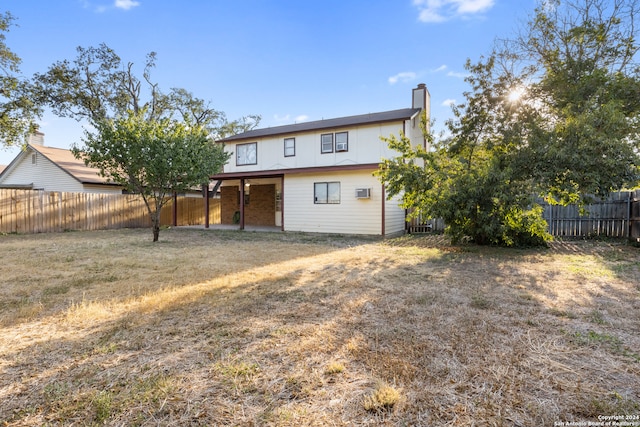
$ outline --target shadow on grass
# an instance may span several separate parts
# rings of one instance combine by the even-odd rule
[[[394,240],[381,242],[331,238],[318,243],[315,236],[284,236],[288,249],[274,236],[253,235],[242,248],[246,255],[239,260],[225,242],[237,242],[230,233],[218,238],[209,234],[203,242],[188,233],[166,243],[165,268],[175,268],[174,280],[133,295],[82,302],[56,317],[58,324],[42,318],[4,328],[28,342],[31,334],[40,336],[27,345],[3,349],[0,410],[7,425],[86,424],[296,425],[357,424],[466,425],[480,419],[490,424],[545,425],[560,419],[586,419],[606,412],[619,414],[638,410],[640,372],[635,361],[622,354],[613,354],[605,341],[576,342],[573,331],[596,326],[581,319],[549,315],[549,301],[562,295],[553,286],[566,287],[582,273],[558,270],[553,252],[486,250],[461,251]],[[400,400],[391,407],[370,412],[362,403],[381,381],[399,391]],[[171,263],[171,255],[188,248],[197,259],[210,260],[198,272],[199,282]],[[615,277],[599,286],[612,286],[605,302],[633,309],[633,287],[624,287]],[[619,348],[631,347],[639,337],[620,333],[638,322],[637,313],[608,326]],[[229,261],[228,271],[214,270],[220,260]],[[278,259],[268,259],[263,251],[277,252]],[[143,270],[140,277],[153,276],[152,268]],[[336,363],[345,369],[333,372]]]

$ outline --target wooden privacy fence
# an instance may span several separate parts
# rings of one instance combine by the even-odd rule
[[[50,192],[35,190],[0,189],[0,233],[28,233],[59,232],[67,230],[95,230],[125,228],[139,228],[150,227],[151,223],[146,206],[140,195],[122,195],[82,193]],[[200,197],[178,197],[177,212],[177,225],[197,225],[205,223],[204,210],[204,199]],[[211,224],[220,223],[220,212],[219,199],[210,199],[209,219]],[[162,209],[161,220],[162,225],[172,225],[173,199]]]
[[[551,235],[559,237],[586,237],[595,236],[628,238],[640,242],[640,190],[613,193],[608,199],[586,206],[582,214],[577,205],[559,206],[541,203],[544,210],[543,216],[548,224],[548,230]],[[444,230],[445,224],[441,219],[426,219],[419,216],[408,222],[407,229],[409,233],[419,233]]]
[[[179,196],[177,199],[177,226],[194,225],[205,225],[205,201],[203,197],[187,197]],[[209,224],[221,224],[221,219],[220,199],[214,198],[209,198]],[[173,225],[173,199],[163,207],[161,214],[161,225]]]
[[[588,237],[592,236],[615,237],[636,239],[640,237],[640,190],[612,193],[609,198],[584,207],[584,212],[580,211],[579,207],[575,205],[561,206],[542,204],[544,211],[543,217],[547,221],[550,234],[554,236],[567,237]]]

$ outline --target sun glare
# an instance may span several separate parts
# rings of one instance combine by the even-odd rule
[[[518,102],[521,99],[525,92],[525,88],[520,86],[521,87],[516,87],[511,90],[507,96],[508,101],[512,103]]]

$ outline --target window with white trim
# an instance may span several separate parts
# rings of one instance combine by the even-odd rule
[[[334,134],[331,133],[327,134],[322,134],[321,137],[321,153],[332,153],[333,151],[333,135]]]
[[[314,184],[314,204],[340,204],[340,182],[318,182]]]
[[[295,138],[285,138],[284,141],[284,156],[287,157],[295,156]]]
[[[236,144],[236,165],[253,165],[257,164],[257,144],[255,141],[254,143],[240,144]]]

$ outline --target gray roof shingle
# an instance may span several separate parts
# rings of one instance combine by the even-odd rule
[[[309,131],[333,128],[341,128],[350,126],[388,122],[409,119],[422,110],[414,108],[407,108],[396,110],[351,116],[315,121],[306,122],[274,127],[256,129],[222,139],[217,142],[227,142],[250,139]]]

